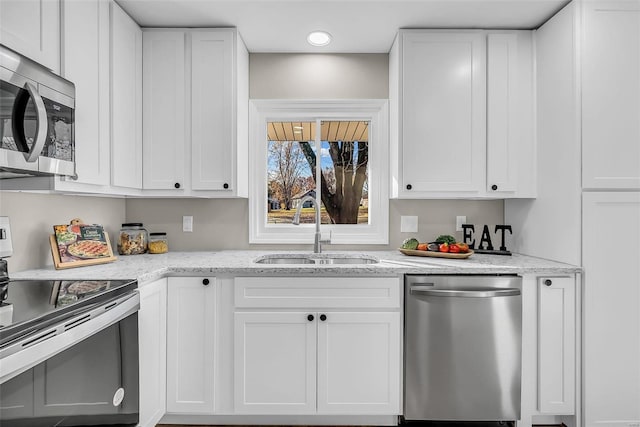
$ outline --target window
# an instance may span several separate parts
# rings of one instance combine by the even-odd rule
[[[312,243],[315,230],[315,211],[312,200],[321,206],[321,232],[330,231],[333,244],[388,244],[388,151],[387,102],[377,100],[347,101],[251,101],[250,158],[250,243]],[[300,226],[292,225],[294,214],[300,205]]]

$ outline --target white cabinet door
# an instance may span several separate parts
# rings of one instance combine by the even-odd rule
[[[191,65],[191,128],[192,150],[192,190],[227,190],[230,197],[234,188],[235,160],[236,115],[235,84],[234,72],[236,71],[234,46],[235,32],[228,30],[214,30],[191,33],[192,60]]]
[[[213,414],[215,409],[214,394],[215,389],[214,374],[216,327],[216,278],[169,278],[168,285],[167,350],[167,413]]]
[[[185,189],[185,166],[184,161],[186,144],[185,143],[185,33],[181,31],[144,31],[143,36],[143,98],[144,102],[143,115],[143,189]]]
[[[538,279],[538,409],[541,413],[558,414],[575,414],[575,368],[576,360],[575,307],[575,280],[571,277],[544,277]]]
[[[56,181],[56,189],[65,190],[77,188],[76,184],[109,185],[110,179],[110,161],[109,157],[110,145],[109,43],[109,0],[64,0],[62,4],[62,45],[61,72],[63,77],[75,83],[76,90],[75,108],[75,152],[77,180]]]
[[[584,3],[584,20],[582,62],[582,184],[583,188],[629,188],[640,189],[640,105],[640,17],[640,1],[590,1]]]
[[[306,312],[236,312],[234,316],[234,405],[235,413],[250,414],[313,414],[316,409],[316,358],[317,314]]]
[[[487,38],[487,161],[486,190],[487,194],[503,197],[519,197],[535,195],[535,162],[533,134],[534,134],[533,64],[532,36],[530,31],[512,31],[504,33],[488,33]]]
[[[409,30],[399,33],[401,46],[399,131],[400,158],[399,197],[418,198],[430,193],[470,195],[484,191],[485,173],[486,125],[486,46],[485,35],[481,32],[468,32],[460,33]]]
[[[1,0],[0,5],[0,43],[45,66],[57,73],[60,69],[60,4],[58,0]]]
[[[140,189],[142,185],[142,32],[137,24],[114,2],[111,6],[111,145],[111,183],[114,186]]]
[[[400,408],[400,314],[396,312],[372,312],[362,313],[334,312],[324,313],[320,312],[318,318],[318,414],[400,414]]]
[[[640,285],[640,250],[637,244],[640,239],[640,192],[613,192],[609,193],[583,193],[583,265],[585,272],[583,316],[584,320],[583,392],[585,417],[585,426],[627,426],[640,424]],[[615,250],[602,248],[611,241],[612,236],[618,236]]]
[[[164,414],[166,406],[166,354],[167,350],[166,341],[167,295],[167,279],[165,278],[143,286],[139,289],[140,297],[140,309],[138,313],[139,331],[139,348],[140,370],[139,374],[140,388],[140,423],[140,427],[151,427],[156,425]]]

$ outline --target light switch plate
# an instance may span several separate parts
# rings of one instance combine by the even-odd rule
[[[13,253],[12,240],[10,224],[9,217],[5,216],[0,216],[0,258],[10,257]]]
[[[193,216],[183,216],[183,232],[193,232]]]
[[[418,232],[418,216],[401,216],[401,232],[409,232],[414,233]]]

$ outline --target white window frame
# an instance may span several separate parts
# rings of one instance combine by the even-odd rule
[[[389,204],[388,161],[389,155],[388,100],[365,99],[363,100],[251,100],[249,110],[249,243],[256,244],[312,244],[314,240],[315,224],[267,224],[267,122],[282,121],[349,120],[369,121],[369,139],[368,182],[369,224],[321,224],[321,232],[325,238],[325,232],[331,230],[331,244],[389,244]]]

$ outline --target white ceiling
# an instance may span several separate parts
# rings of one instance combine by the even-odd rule
[[[250,52],[316,52],[349,53],[387,53],[399,28],[476,28],[531,29],[538,27],[570,1],[568,0],[116,0],[142,27],[237,27]],[[305,42],[308,32],[318,29],[327,30],[333,37],[333,42],[327,47],[312,47]]]

